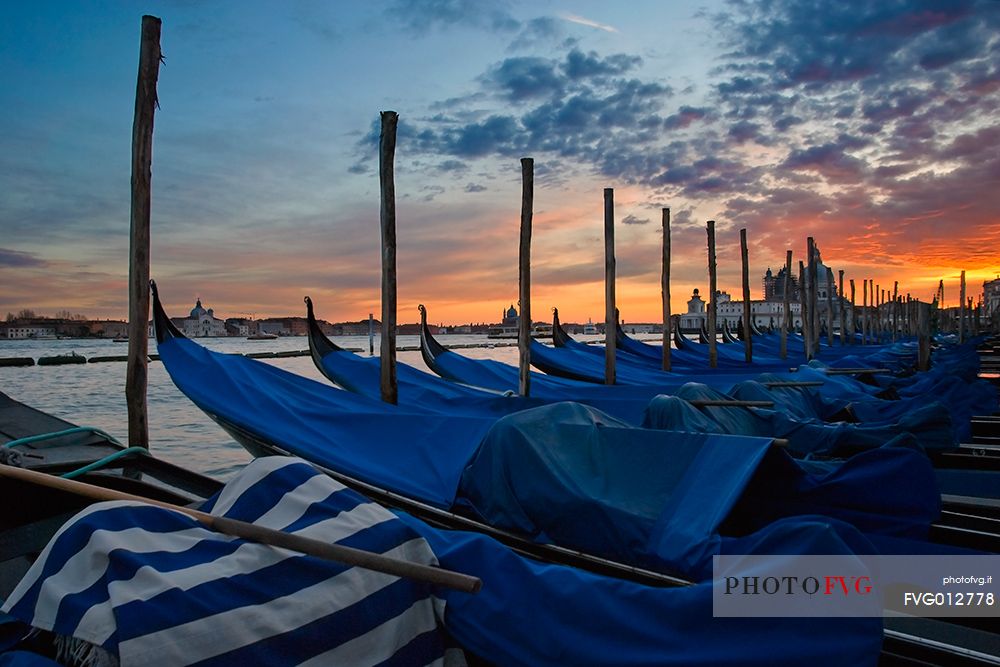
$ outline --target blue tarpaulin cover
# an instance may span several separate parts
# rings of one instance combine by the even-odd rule
[[[475,596],[443,590],[446,605],[445,624],[452,636],[465,648],[499,665],[643,666],[805,665],[812,667],[877,664],[881,645],[881,618],[720,618],[713,617],[710,582],[676,589],[650,587],[522,558],[480,534],[437,530],[403,516],[431,544],[442,566],[481,577],[484,589]],[[745,553],[783,554],[791,543],[804,554],[868,553],[873,547],[853,529],[838,522],[795,520],[776,523],[771,531],[741,545]],[[780,573],[782,558],[775,559],[775,573]]]
[[[187,339],[171,338],[160,344],[161,359],[179,387],[212,416],[298,456],[388,490],[446,508],[464,508],[502,526],[577,548],[596,546],[616,556],[640,544],[645,548],[629,555],[630,562],[642,561],[690,573],[701,572],[709,555],[723,548],[716,530],[730,509],[742,502],[741,494],[759,466],[768,438],[693,435],[677,436],[631,427],[590,407],[556,403],[497,419],[423,413],[385,404],[297,376],[270,365],[242,357],[211,352]],[[541,517],[557,503],[573,503],[590,522],[567,522],[562,527],[541,523],[528,529],[513,509],[497,511],[497,501],[506,497]],[[886,496],[882,503],[874,501],[870,510],[875,514],[902,501],[926,508],[926,498],[938,498],[933,482],[920,487],[920,492],[888,483],[875,485],[877,492],[866,497]],[[810,501],[805,512],[838,516],[840,500],[854,508],[848,475],[837,484],[845,493],[822,496],[829,506]],[[795,490],[804,471],[794,465],[773,469],[778,484]],[[918,511],[906,511],[897,528],[908,535]],[[597,475],[587,458],[608,462],[608,475]],[[794,494],[784,499],[782,516],[796,513]],[[868,483],[888,472],[877,467],[859,478]],[[597,524],[619,531],[607,536],[594,535]],[[623,483],[628,477],[649,481],[647,485]],[[620,542],[614,535],[632,534],[632,541]],[[926,459],[918,457],[909,465],[928,466]],[[696,450],[698,454],[687,466],[682,462]],[[619,516],[601,519],[612,507]],[[936,518],[925,511],[925,525]],[[761,516],[760,525],[775,517]],[[670,543],[656,535],[671,535]],[[498,470],[510,476],[502,481]]]
[[[178,388],[210,416],[220,415],[244,429],[274,442],[289,452],[361,480],[440,507],[449,507],[453,502],[463,466],[471,458],[494,420],[478,417],[414,413],[320,383],[252,359],[212,352],[186,338],[171,338],[157,345],[162,360]]]
[[[446,647],[455,643],[495,664],[512,666],[777,665],[876,665],[883,632],[879,618],[714,618],[710,583],[674,588],[652,587],[523,558],[485,535],[436,529],[405,514],[390,514],[296,459],[272,457],[252,463],[203,508],[211,512],[422,562],[481,577],[484,586],[477,595],[436,588],[214,534],[180,513],[154,507],[120,503],[100,504],[84,512],[56,537],[7,606],[23,620],[100,646],[126,664],[206,665],[317,664],[438,665],[457,655]],[[834,521],[785,520],[741,546],[756,554],[785,554],[790,545],[803,554],[867,553],[872,547],[855,529]],[[54,664],[22,651],[6,655],[10,665]],[[782,557],[774,557],[775,574],[781,574]]]
[[[711,406],[701,408],[705,415],[721,427],[721,432],[788,439],[790,449],[802,453],[819,453],[834,454],[860,449],[880,447],[901,433],[912,433],[920,445],[928,449],[954,447],[952,424],[948,411],[942,406],[933,402],[917,408],[894,424],[863,425],[843,422],[827,423],[817,419],[807,420],[795,419],[784,412],[766,409],[731,406]],[[680,429],[685,428],[673,421],[675,409],[662,395],[650,401],[643,424],[649,428]],[[689,383],[674,392],[674,396],[689,400],[725,401],[731,398],[701,383]]]
[[[793,515],[821,514],[849,521],[866,531],[926,539],[929,526],[940,514],[940,500],[930,462],[916,446],[886,447],[831,466],[802,465],[771,446],[771,438],[720,436],[638,429],[580,404],[564,403],[526,411],[498,420],[462,477],[461,497],[491,524],[626,562],[696,576],[704,571],[711,556],[729,548],[719,530],[726,523],[740,534],[765,528],[774,520]]]

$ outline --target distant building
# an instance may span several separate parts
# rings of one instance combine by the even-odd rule
[[[23,324],[16,324],[6,325],[6,337],[9,339],[20,339],[51,338],[56,336],[55,325]]]
[[[769,267],[766,272],[763,279],[764,301],[783,301],[786,271],[783,266],[775,276]],[[798,280],[796,276],[790,274],[789,279],[790,283],[789,294],[790,301],[798,301],[800,298],[800,289]]]
[[[190,312],[189,316],[185,318],[172,318],[172,322],[188,337],[223,337],[228,335],[225,321],[215,317],[213,309],[205,309],[198,298],[195,306]]]
[[[687,301],[688,311],[684,314],[680,315],[679,322],[680,331],[687,333],[700,331],[707,318],[706,305],[702,299],[697,288],[694,288],[691,299]]]
[[[985,281],[983,285],[983,312],[986,318],[992,318],[1000,316],[1000,275],[996,279],[989,281]]]
[[[88,323],[91,335],[106,338],[124,338],[128,336],[128,322],[117,320],[93,320]]]
[[[245,337],[257,333],[256,328],[256,321],[252,319],[240,317],[241,318],[226,318],[225,325],[228,335]]]
[[[785,278],[786,271],[783,266],[775,275],[769,267],[762,278],[764,299],[750,301],[750,310],[754,326],[760,329],[779,328],[784,318]],[[834,328],[839,329],[840,298],[832,269],[824,265],[817,248],[816,253],[817,295],[817,306],[824,326],[826,325],[829,302],[832,296],[834,312]],[[743,300],[734,301],[729,293],[720,290],[716,296],[717,324],[720,330],[726,322],[735,335],[743,317]],[[688,312],[679,316],[680,328],[685,333],[698,332],[707,320],[706,305],[696,288],[688,305]],[[799,330],[802,326],[801,309],[802,290],[796,275],[789,275],[789,307],[792,327]],[[1000,312],[1000,277],[997,282],[997,307]],[[849,306],[845,312],[850,313]]]
[[[503,311],[500,325],[489,329],[488,333],[488,337],[493,338],[517,338],[519,329],[519,317],[517,309],[511,304],[508,308]]]

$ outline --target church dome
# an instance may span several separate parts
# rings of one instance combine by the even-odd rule
[[[206,312],[202,305],[200,299],[197,299],[195,308],[191,309],[190,316],[192,318],[197,318]]]
[[[514,318],[517,317],[517,311],[511,303],[511,305],[506,313],[506,317],[510,318]]]

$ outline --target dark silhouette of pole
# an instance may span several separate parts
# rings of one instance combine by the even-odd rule
[[[892,302],[893,300],[892,313],[892,342],[896,342],[897,333],[899,326],[899,312],[898,289],[898,281],[894,281]]]
[[[918,331],[918,371],[924,371],[929,370],[931,361],[930,337],[929,314],[929,306],[923,304],[918,301],[916,305],[917,309]]]
[[[862,345],[867,345],[868,339],[868,279],[864,279],[863,284],[863,300],[862,323]]]
[[[709,364],[711,368],[717,368],[717,342],[716,338],[717,306],[717,276],[715,240],[715,220],[709,220],[707,226],[708,260],[710,303],[707,317],[708,321],[709,344]]]
[[[844,270],[838,270],[839,278],[838,298],[839,304],[840,334],[840,342],[841,346],[846,345],[846,310],[844,294]]]
[[[369,316],[368,326],[369,348],[369,355],[372,356],[374,355],[374,328],[373,313],[370,313]]]
[[[818,306],[818,272],[815,240],[811,236],[807,238],[807,265],[809,288],[808,298],[810,318],[810,338],[809,342],[810,350],[810,360],[817,355],[819,350],[820,330],[821,321]]]
[[[966,287],[965,272],[964,269],[961,273],[960,282],[959,316],[958,331],[959,343],[964,343],[965,339],[965,313]]]
[[[827,268],[826,278],[827,288],[828,325],[827,338],[828,346],[833,348],[833,335],[834,315],[833,300],[834,284],[832,270]]]
[[[530,251],[532,228],[533,202],[533,159],[526,157],[521,159],[522,179],[522,195],[520,229],[519,262],[519,286],[520,314],[518,336],[519,362],[519,392],[521,396],[530,396],[530,350],[531,328],[530,287]]]
[[[856,301],[855,280],[850,278],[850,291],[851,295],[850,299],[851,303],[851,335],[849,341],[853,345],[855,336],[857,332]]]
[[[662,370],[671,371],[671,328],[670,280],[671,244],[670,233],[670,208],[662,208],[662,231],[663,237],[662,256],[661,292],[663,314],[662,355]]]
[[[614,192],[612,188],[604,188],[605,268],[606,307],[605,328],[605,383],[610,386],[616,383],[615,355],[616,351],[616,332],[617,326],[615,295],[616,267],[614,248]]]
[[[746,228],[740,230],[742,269],[743,309],[743,333],[745,353],[745,360],[748,364],[752,362],[752,352],[751,325],[750,321],[751,313],[749,276],[748,250]]]
[[[800,307],[801,331],[803,339],[804,355],[807,361],[812,359],[810,336],[811,325],[808,292],[808,275],[802,260],[799,260]]]
[[[149,447],[147,396],[148,370],[148,336],[150,301],[150,237],[152,140],[155,110],[158,104],[157,91],[158,70],[162,57],[160,47],[161,19],[146,14],[141,21],[141,36],[132,139],[129,286],[129,320],[127,328],[129,343],[125,390],[128,415],[128,437],[130,445]]]
[[[394,183],[394,157],[398,114],[394,111],[382,111],[381,116],[381,127],[379,161],[380,177],[380,219],[382,250],[382,326],[380,348],[380,369],[381,397],[384,402],[398,404],[398,389],[396,373],[396,317],[397,313],[396,284],[396,225]]]
[[[873,296],[874,316],[874,324],[875,342],[880,345],[882,341],[882,334],[883,330],[882,323],[881,298],[882,291],[879,284],[876,282]]]
[[[791,311],[791,300],[790,296],[791,286],[792,254],[792,250],[787,250],[786,254],[785,273],[783,287],[784,291],[783,298],[783,314],[781,330],[780,349],[780,355],[782,359],[787,359],[787,339],[788,331],[792,326],[793,321]]]

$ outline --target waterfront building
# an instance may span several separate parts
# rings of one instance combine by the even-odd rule
[[[202,305],[201,300],[197,299],[195,307],[190,312],[189,316],[184,318],[172,318],[172,322],[188,337],[222,337],[228,335],[226,328],[225,321],[214,316],[214,309],[205,309]]]
[[[784,306],[783,301],[778,301],[766,300],[751,300],[751,315],[754,326],[760,329],[780,328],[784,312]],[[724,322],[728,323],[730,329],[735,335],[743,316],[743,301],[733,301],[727,292],[719,292],[717,303],[717,315],[718,327],[722,327]],[[801,305],[793,300],[790,304],[790,310],[792,318],[792,327],[801,328]]]
[[[691,333],[700,331],[707,318],[706,305],[699,293],[699,289],[695,288],[691,298],[687,303],[687,312],[681,315],[679,319],[679,326],[681,331],[685,333]]]
[[[500,326],[492,327],[488,332],[488,337],[493,338],[517,338],[519,327],[519,317],[517,309],[511,304],[508,308],[503,311]]]
[[[10,325],[5,325],[6,333],[6,338],[11,339],[55,338],[56,334],[55,325],[23,324],[12,324]]]
[[[762,283],[764,295],[764,300],[769,302],[773,301],[782,302],[784,299],[785,267],[781,268],[775,276],[772,272],[769,266],[764,276]],[[796,302],[800,300],[800,288],[797,276],[791,275],[789,278],[790,286],[789,290],[790,294],[789,297],[791,301]]]
[[[768,267],[762,279],[763,299],[751,300],[750,308],[754,326],[760,329],[780,328],[784,317],[784,302],[785,268],[781,268],[776,274]],[[839,313],[842,297],[838,292],[833,270],[823,264],[818,248],[816,254],[818,309],[825,327],[829,302],[828,295],[832,296],[834,312],[834,330],[840,329]],[[743,300],[733,300],[729,292],[719,291],[716,295],[717,321],[720,330],[726,322],[735,335],[743,316]],[[688,305],[688,312],[680,315],[680,328],[684,333],[698,332],[707,318],[706,305],[696,288]],[[802,329],[801,309],[802,290],[796,275],[789,275],[789,294],[791,322],[793,329]],[[1000,313],[1000,277],[996,282],[997,313]],[[849,304],[845,304],[848,317],[850,313]]]
[[[995,319],[1000,317],[1000,275],[997,278],[983,283],[983,314],[989,320]]]

